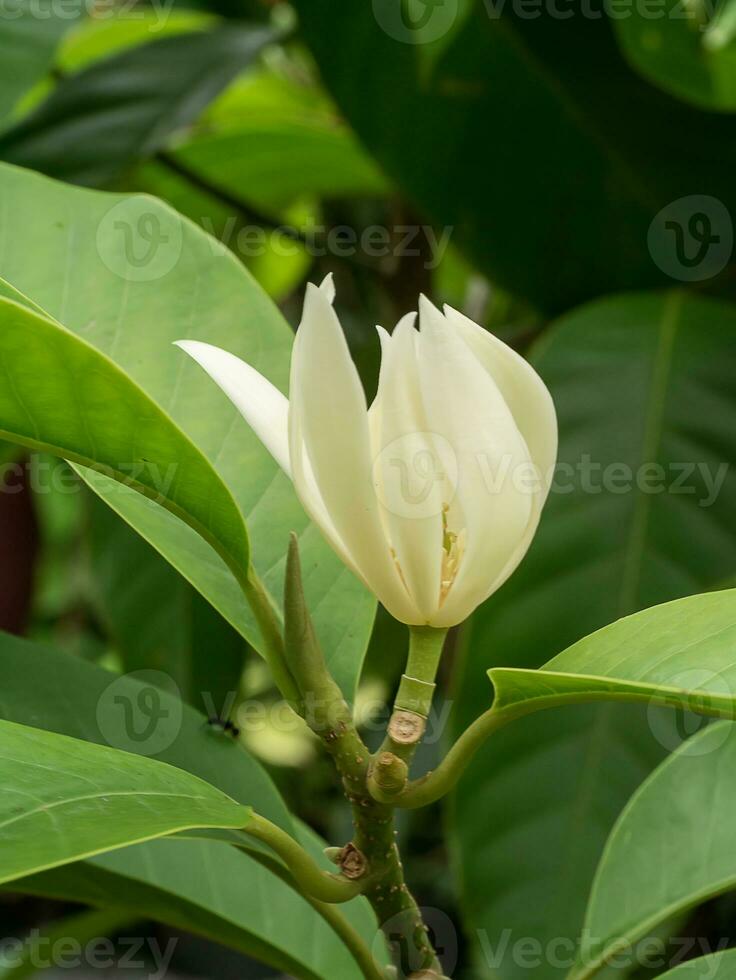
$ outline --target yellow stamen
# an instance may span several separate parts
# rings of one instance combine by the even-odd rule
[[[450,505],[444,504],[442,515],[442,546],[443,552],[442,559],[440,597],[439,604],[443,604],[457,576],[465,549],[466,539],[466,532],[464,528],[458,533],[449,530],[447,517]]]

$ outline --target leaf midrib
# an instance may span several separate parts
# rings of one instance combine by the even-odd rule
[[[667,389],[671,373],[673,353],[684,297],[683,293],[673,291],[667,299],[660,319],[658,344],[652,371],[651,387],[640,457],[640,461],[653,461],[658,454],[663,432],[664,412],[667,396]],[[651,494],[640,492],[634,496],[630,531],[624,553],[624,567],[618,605],[618,617],[624,616],[635,611],[637,607],[635,598],[640,579],[651,508]]]
[[[172,800],[185,800],[191,802],[203,802],[217,805],[209,797],[180,793],[171,793],[160,791],[141,791],[133,790],[121,791],[101,791],[91,794],[80,795],[75,797],[65,797],[64,799],[43,803],[31,810],[27,810],[10,818],[0,822],[0,830],[20,821],[58,808],[92,800],[100,800],[110,797],[160,797]]]

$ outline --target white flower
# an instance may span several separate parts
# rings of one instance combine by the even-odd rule
[[[458,312],[446,306],[444,315],[422,296],[417,332],[414,313],[402,318],[391,336],[381,328],[382,360],[378,391],[370,409],[333,305],[334,289],[329,276],[319,288],[309,283],[292,356],[289,400],[258,372],[232,354],[202,342],[179,341],[230,398],[291,480],[303,505],[337,553],[397,619],[411,625],[451,626],[462,621],[507,579],[525,555],[537,527],[556,457],[557,429],[552,397],[532,367],[509,347]]]

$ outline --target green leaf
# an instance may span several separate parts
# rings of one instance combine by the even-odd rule
[[[85,464],[127,483],[188,523],[228,561],[232,570],[246,576],[248,548],[245,527],[235,501],[204,456],[153,401],[112,361],[72,332],[12,300],[0,297],[0,354],[6,381],[0,394],[0,433],[13,441]]]
[[[18,446],[8,442],[0,441],[0,476],[4,475],[7,464],[11,464],[17,461],[18,457],[23,454],[23,450]]]
[[[223,27],[166,37],[121,52],[63,80],[39,108],[0,138],[0,158],[72,182],[95,186],[107,185],[122,176],[135,162],[155,154],[176,130],[186,127],[217,94],[277,36],[271,29],[231,23]]]
[[[89,495],[87,511],[87,550],[91,599],[127,672],[148,668],[163,671],[176,681],[183,699],[209,715],[229,711],[235,694],[238,690],[247,646],[242,637],[162,557],[95,495]]]
[[[386,181],[358,143],[351,131],[337,118],[334,110],[302,86],[274,76],[258,75],[242,80],[216,103],[186,139],[170,152],[173,158],[227,193],[265,209],[277,212],[290,203],[307,195],[334,197],[353,195],[381,195],[387,192]]]
[[[182,770],[124,752],[0,720],[0,775],[5,789],[0,804],[0,883],[133,843],[150,840],[195,827],[244,828],[252,812],[202,780]]]
[[[661,975],[661,980],[698,980],[732,980],[736,975],[736,950],[729,949],[683,963]]]
[[[555,324],[532,358],[555,397],[561,434],[557,479],[531,551],[509,582],[477,613],[464,635],[465,669],[456,692],[456,734],[489,706],[484,681],[489,667],[532,668],[541,666],[584,636],[636,610],[724,585],[736,572],[736,515],[731,504],[736,492],[736,472],[723,464],[736,455],[736,412],[732,380],[736,367],[736,311],[730,305],[693,297],[640,294],[606,299],[579,309]],[[545,943],[558,937],[577,940],[593,873],[612,824],[639,783],[668,750],[679,744],[675,712],[662,713],[624,704],[572,706],[530,716],[497,733],[479,753],[454,796],[453,816],[469,930],[480,929],[499,956],[494,978],[522,978],[526,972],[503,942],[504,930]],[[626,486],[627,471],[649,477],[653,493]],[[539,980],[559,978],[561,969],[546,961],[538,970]],[[480,976],[490,971],[482,949],[475,949]],[[662,481],[651,480],[651,464],[663,467]],[[663,663],[656,680],[664,683],[667,665]],[[703,683],[702,675],[690,676],[685,683]]]
[[[0,718],[92,743],[132,751],[187,770],[242,804],[248,805],[286,830],[292,830],[290,816],[275,787],[259,763],[231,739],[217,734],[207,725],[205,716],[180,702],[175,684],[159,671],[149,670],[119,677],[82,659],[0,633]]]
[[[348,698],[353,696],[375,610],[375,600],[333,554],[301,508],[290,484],[232,405],[191,360],[170,345],[179,338],[207,341],[241,356],[285,391],[293,335],[280,314],[235,258],[209,236],[153,198],[106,195],[60,184],[14,168],[0,166],[0,205],[5,216],[0,232],[4,277],[80,337],[109,357],[154,399],[210,460],[248,520],[254,566],[274,596],[281,597],[286,546],[290,530],[299,532],[308,601],[328,660]],[[142,495],[101,475],[85,473],[96,492],[170,561],[257,650],[264,651],[260,633],[230,570],[196,534]],[[25,398],[41,398],[35,374],[14,379],[16,388]],[[197,498],[205,509],[221,496],[211,481]],[[112,420],[119,409],[108,397],[105,412]],[[173,473],[183,483],[186,455]],[[74,261],[58,261],[73,248]],[[236,546],[237,558],[246,556],[243,544]],[[159,480],[172,475],[159,469]],[[192,483],[189,494],[199,493]]]
[[[166,36],[183,34],[216,26],[217,18],[203,11],[171,8],[165,10],[152,4],[136,8],[134,19],[129,16],[130,12],[120,8],[109,8],[104,18],[93,17],[82,22],[65,37],[57,52],[56,63],[62,73],[68,74],[89,66],[92,62]]]
[[[144,843],[12,883],[13,889],[105,906],[113,893],[121,905],[138,913],[232,946],[294,976],[358,978],[353,961],[328,925],[308,902],[251,856],[222,843],[179,839]],[[265,770],[239,744],[208,727],[204,716],[179,702],[173,684],[155,670],[118,677],[83,660],[0,633],[0,717],[86,740],[143,754],[191,772],[296,835],[290,815]],[[364,934],[371,930],[364,912],[351,913],[352,921],[362,918]],[[254,840],[254,850],[270,851]],[[153,716],[156,725],[145,736]]]
[[[736,111],[736,8],[731,0],[722,0],[717,4],[678,5],[677,0],[669,0],[658,9],[658,18],[652,19],[640,5],[633,4],[626,18],[614,18],[613,23],[617,38],[627,59],[642,76],[665,91],[707,110]]]
[[[507,3],[454,2],[415,8],[414,17],[424,22],[423,32],[413,33],[395,0],[380,0],[357,7],[332,0],[296,0],[303,33],[339,106],[384,170],[438,226],[453,226],[453,241],[492,281],[555,312],[608,291],[655,286],[668,281],[651,257],[647,242],[648,225],[663,206],[693,192],[693,176],[733,214],[736,210],[733,174],[736,152],[730,140],[731,121],[678,103],[649,85],[628,67],[615,43],[603,0],[588,6],[585,16],[562,17],[543,6],[533,11]]]
[[[103,905],[113,893],[124,906],[150,918],[213,940],[254,957],[289,976],[328,980],[361,980],[362,975],[349,952],[323,918],[296,891],[249,856],[223,843],[194,840],[164,839],[106,854],[75,866],[62,868],[13,883],[13,890]]]
[[[56,50],[63,36],[81,15],[83,4],[65,3],[62,8],[52,0],[21,0],[4,11],[0,23],[0,125],[4,126],[21,98],[50,72]]]
[[[733,659],[733,650],[736,645],[736,589],[693,596],[656,606],[620,620],[584,638],[536,671],[494,667],[488,672],[496,692],[492,710],[536,711],[547,707],[596,700],[638,700],[694,710],[706,714],[736,717],[736,663]]]
[[[617,951],[622,951],[666,918],[736,887],[736,829],[732,818],[736,797],[736,788],[729,776],[736,764],[736,740],[732,724],[712,725],[688,741],[653,773],[632,797],[611,833],[597,869],[586,914],[583,938],[575,967],[570,971],[570,980],[583,980],[596,974]]]
[[[277,301],[286,300],[305,279],[312,263],[312,257],[304,246],[280,231],[262,228],[245,202],[243,187],[234,201],[232,195],[221,197],[222,191],[208,181],[202,183],[199,176],[188,169],[182,170],[168,152],[138,167],[131,182],[138,189],[162,199],[231,249],[267,293]],[[291,207],[282,217],[283,223],[291,227],[299,227],[312,221],[318,204],[304,200]]]

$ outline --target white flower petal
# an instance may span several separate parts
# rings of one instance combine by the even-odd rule
[[[448,527],[451,532],[465,536],[465,545],[455,580],[433,625],[462,621],[487,594],[488,586],[503,571],[525,532],[534,511],[533,494],[526,489],[518,490],[516,480],[523,467],[530,468],[529,451],[509,409],[494,380],[465,342],[431,303],[423,297],[420,303],[420,330],[418,348],[421,384],[430,429],[452,446],[457,460],[457,492],[448,512]]]
[[[441,476],[442,462],[437,456],[424,409],[417,365],[415,314],[409,314],[399,322],[390,340],[383,340],[383,356],[377,394],[371,412],[375,480],[389,539],[397,558],[404,582],[424,620],[428,622],[437,609],[441,588],[443,486]]]
[[[291,475],[288,444],[288,400],[275,386],[251,366],[234,355],[210,344],[191,340],[180,340],[175,344],[190,355],[209,375],[231,400],[279,465],[287,474]]]
[[[492,334],[456,310],[445,305],[446,319],[460,334],[495,381],[514,418],[519,429],[527,444],[532,460],[538,468],[545,482],[545,491],[539,504],[540,512],[548,491],[557,454],[558,435],[556,414],[553,401],[548,389],[531,365],[519,354]]]
[[[405,622],[417,622],[417,613],[401,580],[387,542],[372,481],[372,465],[367,408],[364,394],[343,333],[326,293],[310,283],[307,288],[303,317],[292,354],[289,420],[289,435],[295,485],[306,507],[314,506],[315,487],[334,530],[360,576],[395,617]],[[310,487],[306,474],[305,457],[311,463],[315,486]]]
[[[328,273],[322,281],[319,287],[325,295],[330,303],[332,304],[334,301],[336,293],[334,282],[334,278],[332,273]]]

